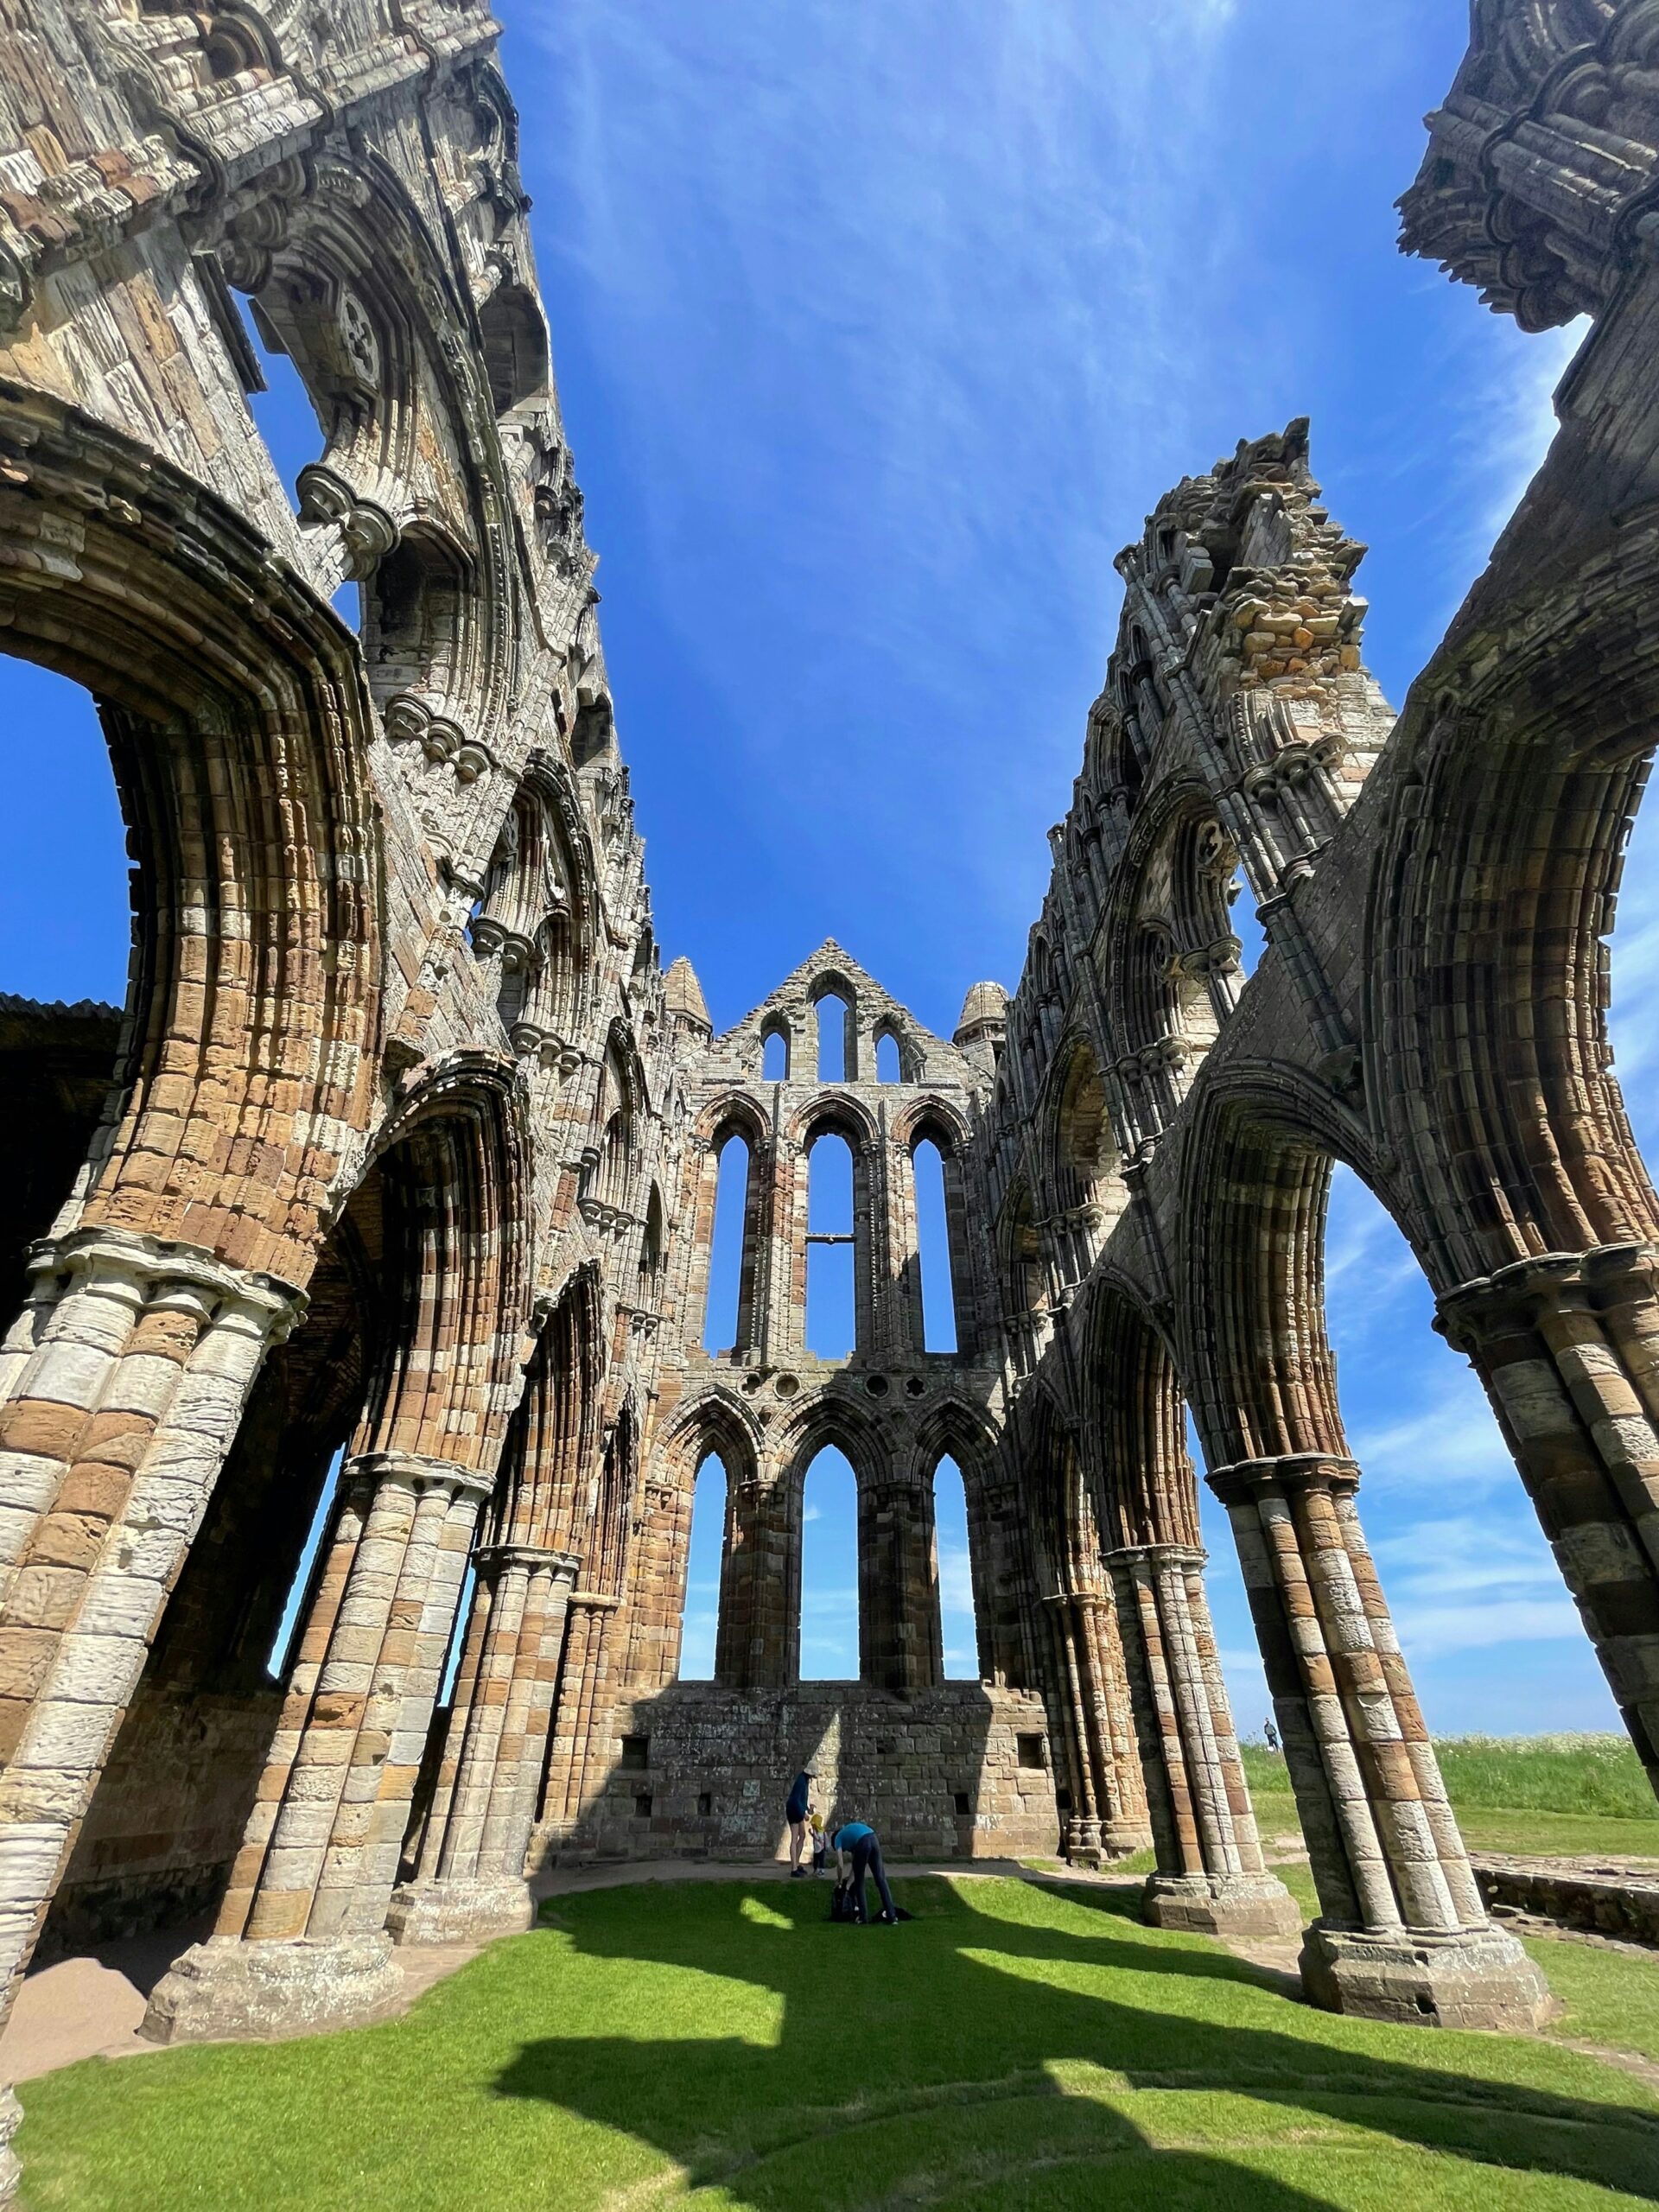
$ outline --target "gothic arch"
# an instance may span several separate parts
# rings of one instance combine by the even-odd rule
[[[1191,1197],[1183,1296],[1195,1415],[1212,1466],[1294,1452],[1347,1455],[1325,1319],[1324,1255],[1325,1213],[1335,1150],[1328,1141],[1330,1116],[1306,1113],[1300,1084],[1274,1088],[1241,1082],[1205,1097],[1184,1166]]]
[[[657,1450],[658,1463],[680,1485],[688,1488],[702,1459],[712,1451],[722,1458],[734,1481],[754,1479],[759,1465],[765,1432],[747,1402],[724,1386],[716,1385],[694,1397],[678,1411]]]
[[[965,1151],[971,1140],[971,1133],[964,1114],[940,1093],[927,1090],[916,1099],[905,1102],[888,1124],[893,1142],[910,1152],[924,1140],[932,1141],[947,1160]]]
[[[546,404],[550,376],[550,353],[544,316],[535,294],[521,282],[503,279],[478,309],[486,373],[495,412],[499,418],[526,404]]]
[[[1154,1544],[1198,1548],[1200,1539],[1196,1475],[1185,1448],[1183,1389],[1166,1341],[1144,1307],[1115,1282],[1102,1281],[1092,1291],[1086,1316],[1080,1389],[1086,1414],[1082,1431],[1090,1446],[1088,1471],[1097,1487],[1099,1523],[1108,1548]]]
[[[959,1398],[947,1397],[930,1408],[915,1431],[911,1459],[912,1478],[918,1490],[930,1489],[941,1459],[951,1458],[962,1475],[966,1507],[976,1642],[981,1680],[1007,1684],[1027,1680],[1026,1638],[1022,1626],[1023,1562],[1002,1477],[1002,1464],[997,1430],[982,1408]]]
[[[379,839],[367,775],[365,704],[352,658],[333,615],[265,561],[263,543],[242,520],[158,458],[46,398],[0,395],[0,447],[13,462],[13,480],[0,489],[0,528],[19,553],[8,570],[6,646],[82,683],[102,701],[121,799],[138,859],[137,942],[121,1052],[120,1089],[75,1197],[74,1222],[187,1242],[299,1284],[308,1276],[350,1132],[363,1130],[372,1111],[378,1041]]]
[[[840,1135],[849,1142],[855,1157],[872,1154],[879,1143],[879,1130],[874,1116],[862,1101],[832,1088],[807,1099],[785,1125],[784,1134],[788,1141],[805,1149],[821,1135]]]
[[[1143,1136],[1157,1135],[1168,1123],[1236,1001],[1239,985],[1238,948],[1229,925],[1226,892],[1237,859],[1216,819],[1214,800],[1198,786],[1177,779],[1139,813],[1103,908],[1098,959],[1109,1046],[1131,1096],[1131,1110]]]
[[[493,1477],[506,1421],[523,1389],[522,1348],[529,1330],[529,1260],[524,1239],[507,1233],[507,1225],[524,1217],[530,1197],[530,1151],[523,1097],[506,1071],[477,1056],[462,1056],[428,1080],[380,1134],[371,1156],[387,1193],[380,1260],[382,1277],[401,1317],[383,1332],[384,1354],[370,1374],[370,1394],[358,1448],[365,1452],[396,1451],[443,1460]]]
[[[633,1211],[637,1184],[643,1163],[643,1136],[650,1107],[645,1073],[632,1036],[619,1020],[612,1023],[595,1090],[584,1194],[607,1214],[624,1217]]]
[[[733,1133],[743,1136],[754,1154],[770,1141],[770,1122],[757,1100],[745,1089],[721,1092],[701,1109],[691,1124],[693,1138],[709,1146],[719,1146]]]
[[[568,1276],[539,1330],[526,1371],[525,1388],[510,1425],[491,1519],[497,1541],[575,1554],[585,1519],[598,1435],[605,1358],[601,1287],[596,1268],[588,1262]]]
[[[1659,709],[1659,685],[1629,630],[1611,636],[1595,570],[1615,556],[1599,545],[1568,549],[1524,606],[1509,609],[1508,648],[1479,684],[1459,677],[1459,633],[1414,690],[1395,741],[1400,785],[1410,802],[1393,810],[1374,863],[1366,920],[1370,988],[1364,1027],[1367,1084],[1409,1180],[1413,1237],[1440,1292],[1544,1253],[1649,1241],[1659,1235],[1659,1201],[1632,1139],[1606,1040],[1608,947],[1628,824],[1642,798]],[[1617,555],[1621,593],[1659,582],[1659,532],[1626,531]]]
[[[554,1065],[564,1060],[588,1016],[596,984],[595,899],[590,844],[562,777],[547,764],[533,764],[518,787],[498,839],[470,926],[473,948],[495,990],[497,1007],[516,1052]]]
[[[322,424],[322,453],[299,476],[300,523],[317,559],[325,596],[345,576],[367,582],[365,645],[372,684],[393,741],[414,740],[431,760],[448,762],[475,748],[472,776],[490,767],[504,748],[517,677],[512,622],[520,595],[509,560],[509,534],[497,519],[511,505],[484,346],[434,347],[425,337],[436,315],[453,328],[471,327],[473,314],[400,176],[378,155],[309,156],[289,186],[233,225],[219,253],[231,283],[254,294],[261,314],[295,361]]]

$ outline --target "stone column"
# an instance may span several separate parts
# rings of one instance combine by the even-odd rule
[[[552,1848],[569,1841],[577,1830],[587,1802],[588,1770],[596,1715],[606,1676],[606,1654],[613,1618],[620,1610],[619,1599],[576,1588],[569,1592],[563,1656],[559,1668],[550,1728],[547,1789],[543,1819]]]
[[[1072,1797],[1063,1842],[1064,1854],[1071,1864],[1095,1866],[1146,1847],[1151,1840],[1145,1796],[1135,1752],[1122,1725],[1129,1706],[1123,1659],[1109,1599],[1103,1590],[1068,1588],[1045,1599]]]
[[[1529,1259],[1442,1296],[1436,1325],[1479,1374],[1649,1779],[1659,1791],[1659,1251],[1632,1244]]]
[[[188,1952],[152,1993],[143,2032],[164,2043],[340,2024],[369,2016],[397,1991],[400,1979],[384,1928],[412,1796],[479,1508],[492,1478],[447,1461],[385,1451],[348,1462],[331,1554],[308,1620],[273,1747],[213,1937]]]
[[[1192,1546],[1171,1543],[1124,1547],[1106,1555],[1116,1586],[1158,1866],[1147,1883],[1144,1910],[1153,1924],[1199,1930],[1238,1941],[1294,1936],[1301,1928],[1295,1902],[1263,1860],[1202,1586],[1205,1553]]]
[[[524,1868],[546,1752],[569,1598],[579,1561],[574,1554],[518,1545],[483,1547],[474,1557],[477,1573],[467,1664],[459,1681],[445,1755],[415,1879],[394,1895],[387,1925],[397,1942],[445,1942],[519,1930],[531,1924],[534,1910]]]
[[[1484,1911],[1357,1515],[1357,1466],[1350,1459],[1315,1452],[1240,1462],[1209,1478],[1231,1520],[1322,1909],[1303,1946],[1302,1973],[1310,1994],[1327,2008],[1370,2017],[1462,2027],[1532,2028],[1545,2017],[1549,2001],[1542,1978],[1514,1937],[1492,1928]]]
[[[798,1595],[799,1554],[787,1484],[773,1469],[763,1468],[747,1479],[728,1476],[729,1547],[725,1558],[716,1649],[716,1679],[725,1687],[747,1689],[786,1688],[797,1671],[791,1638],[798,1636]]]
[[[876,1242],[874,1261],[878,1290],[873,1351],[905,1356],[925,1350],[919,1230],[912,1156],[904,1144],[883,1137],[876,1156],[880,1174],[880,1205],[871,1210],[884,1233]]]
[[[907,1478],[866,1479],[858,1485],[858,1538],[861,1679],[901,1694],[935,1686],[944,1679],[942,1633],[938,1599],[933,1518],[930,1488]]]
[[[92,1230],[36,1246],[29,1301],[0,1352],[0,1736],[8,1763],[0,1786],[0,2020],[8,2012],[78,1829],[143,1669],[168,1597],[204,1514],[265,1350],[291,1329],[304,1301],[275,1280],[224,1266],[195,1248],[118,1231]],[[16,2183],[16,2162],[6,2145],[17,2119],[16,2099],[0,2090],[0,2202]]]
[[[779,1129],[773,1139],[769,1165],[767,1232],[770,1263],[766,1284],[763,1356],[769,1363],[785,1365],[798,1363],[804,1355],[804,1331],[808,1187],[806,1156],[799,1145]]]

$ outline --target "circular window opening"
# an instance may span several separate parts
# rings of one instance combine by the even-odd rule
[[[867,1378],[865,1385],[867,1391],[871,1396],[880,1398],[888,1394],[889,1383],[886,1376],[872,1375]]]
[[[778,1378],[776,1388],[777,1394],[779,1397],[787,1399],[795,1395],[799,1388],[798,1378],[791,1375],[784,1375]]]
[[[915,1376],[909,1377],[905,1385],[906,1394],[912,1398],[918,1398],[924,1394],[925,1386],[921,1378]]]

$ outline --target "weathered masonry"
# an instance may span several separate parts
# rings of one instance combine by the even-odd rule
[[[931,1035],[833,944],[718,1038],[687,963],[661,972],[598,633],[582,499],[559,416],[493,22],[469,0],[357,0],[308,15],[281,0],[22,0],[0,28],[0,646],[83,683],[102,715],[134,858],[131,984],[124,1009],[0,1002],[0,1086],[18,1146],[0,1216],[9,1328],[0,1367],[0,1934],[8,1990],[38,1950],[215,1916],[153,1998],[152,2031],[182,2037],[361,2018],[397,1986],[396,1943],[521,1925],[550,1854],[775,1851],[783,1782],[811,1762],[827,1796],[928,1853],[1157,1849],[1145,1910],[1165,1923],[1250,1936],[1296,1924],[1261,1852],[1209,1622],[1185,1412],[1236,1536],[1322,1903],[1303,1970],[1319,2002],[1397,2019],[1524,2024],[1542,1999],[1535,1973],[1484,1914],[1366,1543],[1323,1321],[1322,1221],[1332,1163],[1351,1165],[1400,1223],[1490,1396],[1644,1761],[1659,1775],[1659,1210],[1607,1064],[1605,944],[1659,705],[1659,0],[1476,0],[1471,48],[1404,206],[1405,240],[1532,330],[1588,315],[1550,455],[1399,716],[1364,671],[1356,544],[1321,505],[1300,422],[1179,485],[1122,557],[1122,617],[1019,989],[976,985],[952,1041]],[[807,1462],[832,1443],[858,1482],[860,1681],[799,1681],[801,1494]],[[693,1486],[717,1460],[728,1497],[715,1680],[677,1680]],[[948,1455],[968,1498],[980,1679],[944,1678],[932,1485]],[[316,409],[315,454],[285,484],[253,427],[254,338],[289,356]],[[704,1319],[721,1160],[747,1156],[735,1323],[711,1351]],[[943,1185],[955,1345],[928,1346],[916,1197],[923,1169]],[[844,1357],[808,1350],[810,1278],[849,1267],[855,1341]],[[846,1217],[815,1217],[816,1166],[847,1154]],[[1268,950],[1245,980],[1233,899],[1260,912]],[[316,1524],[288,1649],[272,1644]],[[811,1056],[839,1006],[839,1055]]]

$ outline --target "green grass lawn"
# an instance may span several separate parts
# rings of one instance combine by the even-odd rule
[[[1465,1840],[1472,1849],[1560,1855],[1600,1854],[1659,1859],[1659,1803],[1627,1738],[1589,1736],[1500,1739],[1477,1738],[1441,1739],[1435,1745],[1446,1786]],[[1263,1837],[1297,1834],[1299,1825],[1283,1757],[1249,1743],[1241,1748]]]
[[[499,1943],[427,1996],[403,2022],[284,2045],[210,2047],[82,2065],[27,2085],[21,2149],[33,2212],[556,2212],[559,2207],[639,2209],[671,2201],[766,2212],[840,2212],[840,2208],[1238,2208],[1238,2212],[1351,2212],[1637,2205],[1659,2199],[1659,2092],[1557,2042],[1376,2026],[1314,2013],[1212,1942],[1145,1929],[1134,1916],[1134,1892],[964,1879],[900,1884],[918,1918],[897,1930],[830,1927],[821,1885],[661,1883],[561,1900],[560,1923]],[[1621,2010],[1592,1967],[1572,2003],[1594,2019]],[[1652,1979],[1645,2017],[1659,2032],[1659,1967],[1618,1961]]]

